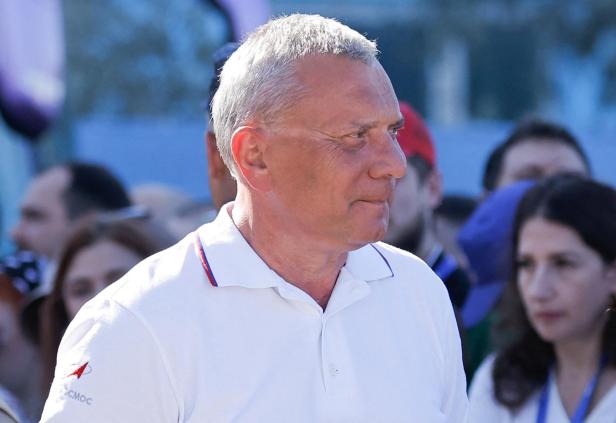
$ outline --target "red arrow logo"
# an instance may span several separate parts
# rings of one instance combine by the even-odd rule
[[[76,376],[78,380],[84,373],[87,367],[89,362],[86,362],[86,363],[82,365],[74,371],[65,377]]]

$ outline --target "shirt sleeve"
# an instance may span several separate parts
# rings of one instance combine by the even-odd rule
[[[491,421],[496,422],[502,422],[507,421],[502,408],[496,401],[494,397],[494,390],[492,376],[492,372],[494,357],[493,355],[487,358],[478,369],[470,389],[469,396],[470,400],[469,419],[469,423],[478,423]]]
[[[112,301],[104,300],[101,305],[88,304],[80,311],[67,330],[60,345],[54,379],[40,422],[56,423],[63,422],[115,423],[134,422],[169,423],[179,421],[180,416],[178,399],[163,356],[155,339],[144,323],[135,314]]]
[[[445,338],[447,341],[445,345],[446,351],[445,361],[446,360],[444,383],[446,387],[445,393],[444,404],[442,410],[446,417],[448,422],[467,422],[468,406],[469,406],[466,391],[466,378],[463,365],[461,342],[458,328],[452,307],[449,305],[446,315],[446,329]]]

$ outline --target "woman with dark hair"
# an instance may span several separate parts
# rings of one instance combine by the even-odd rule
[[[40,339],[41,357],[43,364],[43,394],[47,393],[53,379],[57,351],[64,332],[70,322],[85,303],[110,284],[120,278],[141,260],[173,244],[175,240],[160,228],[145,220],[108,218],[115,215],[102,215],[81,223],[69,237],[64,247],[58,262],[58,268],[54,278],[52,291],[42,305],[40,321]]]
[[[503,340],[501,349],[483,363],[476,376],[470,392],[470,422],[551,422],[616,423],[616,295],[616,191],[603,184],[572,175],[561,175],[544,180],[526,193],[517,210],[513,239],[513,274],[501,305],[502,320],[498,336]]]

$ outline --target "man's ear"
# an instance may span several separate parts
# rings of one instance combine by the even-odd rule
[[[267,143],[265,138],[263,129],[251,126],[243,126],[236,129],[232,136],[231,145],[232,154],[238,171],[243,179],[249,186],[258,191],[266,192],[271,189],[269,170],[264,159],[264,153],[267,147]]]
[[[206,146],[208,166],[208,174],[211,179],[220,179],[226,176],[228,172],[227,168],[221,156],[216,143],[216,139],[214,134],[209,130],[206,135]]]
[[[426,178],[425,184],[427,195],[428,202],[431,209],[437,208],[440,204],[442,200],[442,174],[436,169],[432,169]]]

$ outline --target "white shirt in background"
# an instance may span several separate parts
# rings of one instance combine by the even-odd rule
[[[473,379],[469,394],[470,402],[469,423],[535,423],[539,406],[540,389],[530,397],[517,413],[513,413],[495,400],[492,372],[495,356],[491,355],[483,362]],[[614,386],[593,409],[584,421],[586,423],[616,423],[616,386]],[[548,406],[545,423],[569,423],[570,420],[566,413],[553,378],[549,378]]]

